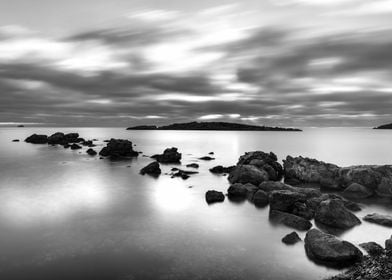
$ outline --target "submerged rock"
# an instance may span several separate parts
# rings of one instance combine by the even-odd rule
[[[301,241],[301,239],[298,234],[295,231],[293,232],[289,234],[288,234],[282,238],[282,242],[288,245],[293,245],[300,241]]]
[[[371,214],[369,214],[362,218],[366,221],[368,222],[378,224],[383,226],[392,227],[392,216],[388,215],[384,215],[375,213]]]
[[[217,174],[229,173],[236,167],[234,166],[224,167],[220,165],[216,166],[208,170],[212,173]]]
[[[199,164],[195,163],[191,163],[191,164],[186,165],[186,167],[191,168],[197,168],[195,169],[199,168]]]
[[[348,229],[355,226],[360,224],[361,222],[355,215],[346,208],[341,200],[335,199],[327,199],[329,200],[322,201],[316,211],[315,216],[315,221],[324,225],[335,228],[344,229]]]
[[[25,142],[35,144],[44,144],[48,143],[48,139],[47,135],[43,135],[33,134],[25,139]]]
[[[268,173],[264,170],[258,168],[252,165],[239,165],[241,166],[236,166],[230,173],[229,177],[228,178],[229,182],[233,184],[235,183],[239,183],[243,184],[250,183],[254,185],[258,185],[263,182],[268,180],[269,178]]]
[[[171,174],[171,178],[179,177],[183,179],[184,180],[188,179],[191,176],[189,175],[197,174],[199,173],[195,171],[191,171],[183,170],[177,168],[173,168],[172,171],[175,171]]]
[[[116,139],[111,139],[107,144],[107,146],[103,148],[102,149],[98,154],[104,157],[110,157],[111,160],[118,160],[125,159],[133,157],[137,157],[139,153],[133,150],[133,147],[132,142],[128,141],[130,140]]]
[[[164,150],[163,154],[160,154],[154,155],[150,158],[153,158],[157,160],[158,162],[163,163],[180,163],[182,157],[181,153],[179,153],[177,148],[173,147],[172,148],[168,148]]]
[[[343,267],[351,265],[356,262],[360,260],[363,256],[361,251],[351,243],[339,239],[333,235],[325,233],[317,229],[312,229],[306,234],[305,241],[305,249],[307,254],[309,258],[319,263],[324,264],[328,266],[336,266]]]
[[[16,139],[12,140],[12,142],[20,142],[20,140],[19,139]]]
[[[215,160],[215,158],[208,156],[204,156],[199,158],[201,160],[203,160],[208,161]]]
[[[97,152],[93,149],[89,148],[91,149],[89,149],[85,152],[91,156],[93,156],[97,155]]]
[[[158,162],[152,162],[140,170],[140,174],[143,175],[148,174],[153,176],[157,176],[161,174],[161,171],[160,166]]]
[[[217,202],[223,202],[225,198],[224,194],[221,192],[220,192],[214,190],[210,190],[205,193],[206,202],[209,204]]]
[[[309,230],[312,226],[311,222],[301,217],[288,213],[276,210],[271,210],[269,214],[269,219],[273,222],[283,224],[287,226],[298,230],[303,231]]]

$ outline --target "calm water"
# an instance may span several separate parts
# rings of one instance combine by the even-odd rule
[[[228,165],[235,164],[239,156],[249,150],[275,151],[281,161],[287,155],[304,155],[345,166],[356,164],[392,164],[391,131],[378,131],[367,129],[306,129],[303,133],[287,132],[184,132],[162,131],[129,131],[119,128],[0,128],[0,279],[84,279],[319,279],[338,272],[315,264],[307,259],[302,243],[289,247],[281,243],[281,238],[292,230],[283,226],[271,225],[268,220],[268,208],[257,209],[248,202],[237,204],[227,201],[209,206],[205,203],[204,194],[209,189],[226,191],[228,184],[226,177],[212,175],[207,170],[216,164]],[[113,137],[130,139],[136,145],[135,149],[150,155],[162,152],[164,148],[175,146],[183,153],[183,166],[213,151],[217,160],[210,162],[200,162],[200,173],[185,181],[162,174],[159,179],[138,175],[139,170],[152,160],[141,156],[133,161],[112,163],[87,156],[85,152],[66,150],[62,148],[11,142],[15,137],[22,140],[34,132],[49,134],[57,131],[78,132],[86,139],[98,138],[100,146],[103,140]],[[367,241],[382,242],[392,234],[387,228],[365,223],[340,236],[356,244]],[[385,204],[365,204],[359,218],[370,212],[392,213],[388,200]],[[174,165],[165,165],[162,172],[168,172]]]

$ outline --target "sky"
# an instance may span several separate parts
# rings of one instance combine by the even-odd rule
[[[190,121],[228,121],[259,125],[303,127],[312,126],[373,126],[392,122],[392,0],[243,0],[239,1],[205,0],[194,1],[182,0],[69,0],[65,1],[43,0],[0,0],[0,125],[26,124],[56,126],[127,126],[145,124],[165,124]]]

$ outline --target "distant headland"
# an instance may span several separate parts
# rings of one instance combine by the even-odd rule
[[[144,125],[132,127],[127,128],[127,130],[205,130],[228,131],[302,131],[302,130],[295,128],[270,127],[266,126],[259,126],[242,124],[225,122],[190,122],[188,123],[177,123],[169,125],[159,127],[154,125]]]
[[[387,124],[376,127],[373,129],[392,129],[392,123],[388,124]]]

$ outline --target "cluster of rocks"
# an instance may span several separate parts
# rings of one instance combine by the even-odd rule
[[[179,163],[181,162],[182,154],[178,152],[178,149],[174,147],[170,148],[168,148],[164,150],[163,154],[157,154],[150,157],[161,163]]]
[[[133,145],[131,141],[123,139],[115,139],[111,138],[107,143],[106,147],[102,148],[102,149],[99,153],[100,156],[104,157],[108,157],[112,160],[121,160],[136,157],[139,155],[139,152],[133,150]]]

